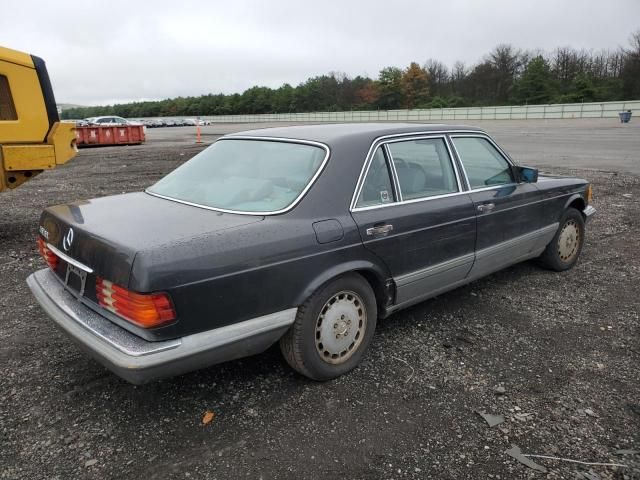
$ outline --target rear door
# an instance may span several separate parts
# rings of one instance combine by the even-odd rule
[[[471,267],[474,257],[476,219],[474,205],[468,194],[463,191],[461,179],[444,136],[426,136],[390,140],[377,146],[365,171],[365,175],[352,205],[352,215],[359,228],[364,245],[379,256],[389,268],[397,287],[396,304],[404,304],[432,295],[465,278]]]
[[[532,255],[533,252],[545,245],[544,240],[553,229],[544,225],[544,209],[540,191],[535,184],[516,182],[511,162],[487,136],[475,134],[451,135],[455,151],[461,163],[464,175],[477,216],[476,260],[471,273],[473,277],[484,275]]]

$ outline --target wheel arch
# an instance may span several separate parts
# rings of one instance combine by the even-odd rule
[[[576,193],[571,196],[566,202],[563,210],[561,215],[569,208],[574,208],[582,213],[586,207],[586,203],[584,199],[580,194]]]
[[[362,260],[357,260],[335,265],[325,270],[318,275],[302,289],[296,298],[295,305],[300,305],[306,301],[312,294],[329,281],[349,273],[355,273],[361,275],[369,284],[374,292],[377,305],[379,310],[388,304],[393,294],[393,289],[390,277],[384,268],[370,261]]]

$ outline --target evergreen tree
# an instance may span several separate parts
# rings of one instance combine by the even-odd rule
[[[396,67],[386,67],[380,71],[378,83],[379,90],[378,107],[384,109],[395,109],[400,108],[402,99],[401,92],[401,88],[402,70]]]
[[[516,103],[525,104],[540,104],[549,103],[554,96],[556,91],[549,64],[543,57],[539,55],[530,61],[520,79],[517,80],[513,89],[513,98]]]

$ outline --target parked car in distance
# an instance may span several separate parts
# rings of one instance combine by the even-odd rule
[[[198,121],[194,119],[184,119],[183,121],[183,125],[186,126],[196,126],[198,125]]]
[[[81,119],[68,119],[62,121],[65,122],[74,123],[76,127],[80,127],[87,126],[90,124],[85,120]]]
[[[392,123],[388,124],[340,124],[267,128],[225,136],[144,191],[47,207],[40,218],[38,245],[48,267],[29,276],[28,285],[45,312],[89,353],[124,379],[139,383],[258,353],[279,341],[285,359],[296,371],[318,381],[334,378],[357,367],[369,345],[378,320],[402,309],[516,263],[535,258],[545,267],[558,271],[569,270],[578,260],[585,238],[585,223],[596,210],[590,205],[591,187],[586,180],[539,174],[536,169],[517,165],[485,132],[475,127]]]
[[[147,125],[149,128],[153,128],[164,127],[165,125],[164,121],[161,119],[157,118],[155,119],[147,119]]]
[[[116,116],[101,116],[97,117],[91,117],[84,120],[90,125],[103,125],[107,126],[122,125],[142,125],[142,123],[137,121],[128,120],[122,117]]]

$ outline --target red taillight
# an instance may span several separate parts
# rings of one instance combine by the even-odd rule
[[[38,248],[41,255],[51,269],[55,270],[59,262],[59,259],[56,254],[51,251],[47,246],[46,242],[39,236],[37,239]]]
[[[175,320],[176,314],[168,294],[164,293],[142,294],[131,292],[97,276],[96,281],[96,296],[100,305],[106,309],[143,328],[153,328]]]

